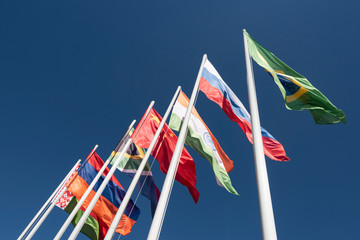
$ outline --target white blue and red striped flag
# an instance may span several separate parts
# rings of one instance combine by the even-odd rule
[[[206,60],[200,81],[199,89],[211,100],[218,104],[232,121],[237,122],[244,132],[251,143],[253,143],[252,132],[251,119],[250,115],[242,103],[234,93],[224,81],[211,63],[207,60]],[[263,128],[261,128],[262,137],[264,149],[264,153],[270,158],[274,160],[281,161],[288,161],[289,159],[286,155],[284,148],[281,143],[276,140],[270,133]]]

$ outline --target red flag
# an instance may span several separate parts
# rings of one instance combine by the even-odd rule
[[[161,171],[166,174],[174,151],[177,140],[176,136],[166,123],[163,128],[153,150],[151,154],[159,163]],[[147,116],[146,119],[142,118],[139,124],[132,135],[133,141],[136,145],[142,148],[148,148],[155,134],[162,119],[160,115],[152,108],[150,112]],[[181,157],[180,158],[176,176],[176,180],[187,187],[196,204],[199,197],[199,191],[195,188],[196,182],[196,177],[195,164],[192,158],[185,148],[183,148]]]

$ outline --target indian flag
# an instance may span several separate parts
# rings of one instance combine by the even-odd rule
[[[211,132],[199,115],[195,108],[193,108],[191,117],[189,122],[188,129],[187,138],[186,136],[185,144],[191,147],[202,157],[208,160],[212,167],[215,174],[216,179],[219,186],[226,188],[229,192],[234,194],[239,195],[236,190],[232,186],[230,178],[228,174],[233,168],[233,161],[228,158],[228,157],[222,149],[216,139]],[[179,131],[189,103],[189,100],[186,95],[181,91],[178,98],[174,106],[170,120],[169,127],[174,130]]]

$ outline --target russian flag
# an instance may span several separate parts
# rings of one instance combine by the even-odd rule
[[[206,59],[200,81],[199,89],[211,100],[218,104],[232,121],[237,122],[244,132],[251,143],[253,143],[251,121],[250,115],[242,103],[228,86],[223,80],[212,64]],[[284,148],[270,133],[263,128],[261,128],[263,144],[264,148],[264,153],[270,158],[274,160],[281,161],[286,161],[290,160],[286,155]]]

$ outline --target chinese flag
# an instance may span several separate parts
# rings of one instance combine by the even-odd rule
[[[151,154],[159,163],[161,171],[166,174],[177,142],[177,137],[169,127],[166,122]],[[150,112],[147,116],[146,119],[142,118],[137,127],[132,135],[133,141],[136,145],[142,148],[148,148],[155,134],[162,119],[160,115],[152,108]],[[195,188],[196,182],[196,177],[195,164],[192,158],[185,148],[183,148],[181,157],[180,158],[176,176],[176,180],[187,187],[196,204],[199,197],[199,191]]]

